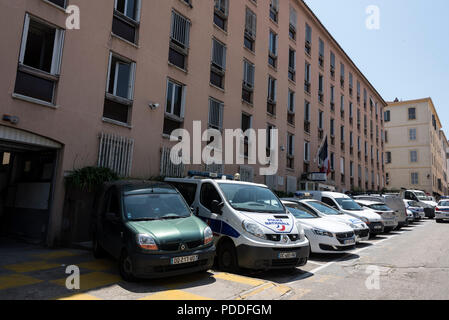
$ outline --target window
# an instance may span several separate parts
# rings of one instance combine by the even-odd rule
[[[279,0],[271,0],[270,3],[270,17],[274,22],[278,22],[279,6]]]
[[[163,133],[169,135],[170,135],[173,130],[180,128],[183,122],[185,105],[185,86],[181,84],[175,82],[169,79],[167,82],[167,87],[166,104],[164,126]]]
[[[27,14],[25,20],[22,38],[17,75],[15,84],[14,93],[49,103],[55,105],[55,92],[59,77],[64,37],[64,30],[53,27]]]
[[[291,81],[295,81],[296,77],[296,51],[291,48],[289,48],[289,60],[288,77]]]
[[[250,130],[252,127],[252,116],[245,113],[242,113],[241,124],[241,128],[244,134],[249,128]],[[249,156],[249,140],[248,136],[244,136],[244,156],[247,157]]]
[[[312,36],[312,30],[310,26],[306,23],[305,32],[306,32],[305,37],[305,52],[309,55],[311,55]]]
[[[224,88],[224,82],[226,63],[226,46],[217,40],[213,38],[212,45],[212,53],[211,66],[210,83],[220,88]]]
[[[304,160],[305,162],[309,162],[310,160],[310,143],[309,141],[305,141],[304,144]]]
[[[119,57],[110,52],[106,95],[104,105],[103,117],[112,120],[127,124],[130,124],[131,109],[133,102],[134,81],[135,75],[135,63]]]
[[[331,50],[330,55],[330,69],[331,77],[334,78],[335,76],[335,55]]]
[[[223,112],[224,106],[223,102],[221,102],[213,98],[209,98],[209,128],[217,129],[217,130],[221,131],[223,127]]]
[[[360,81],[357,81],[357,103],[360,103],[361,95],[361,86]]]
[[[273,125],[269,124],[267,126],[267,157],[269,157],[271,153],[272,141],[271,142],[272,137],[271,135],[271,131],[276,129],[277,128]]]
[[[331,110],[334,111],[335,107],[335,87],[331,85],[330,90],[330,102]]]
[[[311,65],[309,63],[305,62],[305,77],[304,88],[305,92],[310,93],[310,87],[311,69]]]
[[[293,134],[289,133],[287,133],[287,167],[290,169],[294,169],[294,158],[295,152],[294,147],[295,141],[295,137]]]
[[[415,141],[417,138],[417,129],[415,128],[411,128],[413,129],[409,129],[409,138],[411,141]]]
[[[212,213],[212,202],[215,200],[219,202],[219,203],[223,202],[219,194],[216,189],[212,184],[208,183],[204,183],[201,187],[200,196],[200,201],[203,206]]]
[[[289,89],[288,92],[288,111],[287,120],[289,124],[294,125],[295,125],[295,92]]]
[[[391,115],[389,110],[387,110],[386,112],[385,110],[384,121],[386,122],[390,122],[391,120]]]
[[[277,54],[278,38],[277,34],[270,30],[269,35],[269,54],[268,61],[269,65],[270,65],[275,68],[277,67]]]
[[[367,105],[367,91],[365,87],[363,91],[364,93],[364,108],[366,111]]]
[[[349,104],[349,115],[351,123],[352,125],[353,113],[353,104],[351,101]]]
[[[330,120],[330,133],[331,137],[334,137],[335,135],[335,121],[332,117]]]
[[[310,133],[310,102],[306,100],[305,99],[304,106],[304,130],[306,133]]]
[[[213,21],[215,25],[222,29],[226,31],[227,30],[228,10],[229,3],[228,0],[215,0],[214,13]]]
[[[182,69],[187,69],[187,60],[190,37],[190,27],[191,23],[188,19],[179,14],[172,10],[171,31],[171,37],[169,53],[169,62],[174,65]]]
[[[418,153],[415,149],[414,151],[410,151],[410,162],[414,163],[418,162]]]
[[[255,13],[248,8],[246,8],[245,25],[244,42],[244,46],[248,49],[254,52],[255,50],[256,29],[257,25],[257,18]]]
[[[345,81],[345,66],[342,62],[340,65],[340,83],[342,88],[344,87]]]
[[[411,120],[416,120],[416,108],[409,108],[408,111],[408,119]]]
[[[320,110],[319,111],[318,124],[318,128],[321,130],[325,129],[324,128],[324,112]]]
[[[268,88],[267,107],[267,112],[271,115],[275,115],[276,113],[276,108],[277,88],[277,80],[269,76],[268,79]]]
[[[419,174],[417,172],[413,172],[412,174],[411,172],[411,184],[414,185],[418,185],[419,183]]]
[[[255,69],[254,65],[246,60],[244,60],[243,69],[243,74],[242,95],[242,99],[246,102],[252,104],[253,100],[254,82],[254,75]]]
[[[344,95],[341,95],[340,104],[341,108],[340,109],[341,114],[341,118],[344,118],[345,111],[344,100]]]
[[[323,75],[320,74],[319,76],[318,89],[318,98],[319,102],[323,103],[324,96],[323,92],[324,88],[323,89],[324,83],[323,85],[324,80]]]
[[[137,43],[139,22],[140,16],[140,12],[141,0],[116,0],[115,3],[114,14],[112,28],[112,33],[132,43]]]
[[[349,74],[349,93],[352,97],[353,91],[353,76],[351,72]]]
[[[354,176],[354,165],[353,161],[350,161],[350,177],[353,178]]]
[[[340,134],[341,142],[344,143],[345,141],[345,128],[346,127],[342,126],[340,128]]]
[[[66,8],[66,3],[67,5],[66,1],[68,0],[45,0],[52,3],[63,8]]]
[[[296,40],[297,28],[297,14],[296,10],[292,7],[290,7],[290,17],[289,32],[289,36],[292,40]]]
[[[324,43],[322,39],[319,39],[319,66],[323,68],[324,66]]]
[[[335,170],[335,155],[332,151],[330,154],[330,166],[331,170]]]

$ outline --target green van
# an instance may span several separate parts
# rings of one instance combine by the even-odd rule
[[[181,194],[173,187],[165,183],[145,181],[119,181],[105,184],[95,202],[92,229],[94,256],[98,258],[107,253],[119,261],[119,273],[125,281],[132,281],[138,278],[157,278],[208,270],[212,266],[215,254],[212,230],[200,219],[193,215]]]

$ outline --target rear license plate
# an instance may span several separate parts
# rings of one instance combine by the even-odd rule
[[[381,229],[381,226],[377,225],[378,226],[374,226],[374,229]]]
[[[281,259],[287,259],[296,258],[296,252],[281,252],[280,254],[279,252],[278,258]]]
[[[355,240],[353,239],[348,239],[350,240],[346,240],[345,239],[344,244],[349,245],[355,244]]]
[[[176,257],[171,259],[171,264],[175,265],[180,264],[189,263],[198,261],[198,255],[191,255],[193,256]]]

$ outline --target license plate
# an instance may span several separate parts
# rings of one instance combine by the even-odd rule
[[[198,261],[198,255],[191,255],[193,256],[176,257],[171,259],[171,264],[175,265],[180,264],[189,263]]]
[[[377,225],[378,226],[374,226],[374,229],[381,229],[381,226]]]
[[[278,258],[281,259],[287,259],[296,258],[296,252],[281,252],[280,254],[279,252]]]
[[[344,244],[350,245],[355,244],[355,240],[353,239],[349,239],[351,240],[346,240],[345,239]]]

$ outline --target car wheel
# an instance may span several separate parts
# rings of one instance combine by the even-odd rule
[[[124,250],[121,255],[119,261],[119,272],[122,279],[128,282],[132,282],[136,281],[136,277],[133,274],[133,266],[131,257],[129,255],[126,250]]]
[[[233,244],[229,242],[224,242],[226,243],[221,244],[218,251],[218,265],[220,270],[233,273],[237,272],[239,269],[237,256],[235,248]]]
[[[93,240],[93,253],[94,257],[98,259],[104,257],[106,253],[104,249],[101,246],[98,240],[96,235],[94,235]]]

